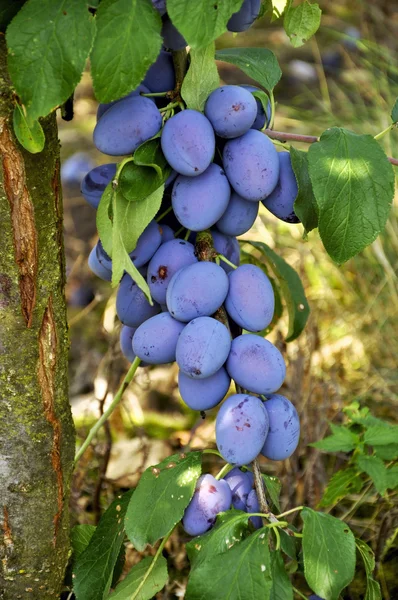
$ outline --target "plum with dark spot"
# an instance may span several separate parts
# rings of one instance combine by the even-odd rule
[[[194,246],[185,240],[173,239],[165,243],[162,243],[149,262],[147,274],[147,280],[150,290],[153,299],[162,304],[166,304],[166,294],[168,286],[174,274],[180,269],[197,262]]]
[[[215,150],[215,137],[213,128],[207,118],[200,112],[191,109],[187,109],[178,113],[171,118],[167,120],[161,134],[161,146],[166,159],[172,168],[180,174],[191,177],[197,176],[204,172],[209,166],[212,161]]]
[[[275,299],[272,286],[268,278],[260,268],[254,265],[246,264],[229,273],[229,290],[225,302],[225,307],[232,320],[245,330],[257,332],[265,329],[271,323],[274,313]]]
[[[255,99],[251,93],[240,86],[232,85],[226,85],[215,89],[209,96],[206,102],[204,113],[211,123],[217,135],[223,138],[235,138],[244,134],[252,127],[257,115],[257,105]]]
[[[218,514],[229,509],[231,504],[231,491],[227,483],[223,480],[216,480],[211,474],[204,474],[197,481],[193,497],[186,509],[182,520],[182,524],[187,534],[194,536],[201,535],[210,529],[214,523]]]
[[[133,339],[133,351],[136,355],[147,363],[152,364],[164,364],[172,362],[175,360],[177,342],[181,333],[184,329],[184,325],[172,318],[170,314],[165,311],[143,322],[135,333]]]
[[[223,478],[227,481],[232,493],[232,505],[235,509],[246,511],[246,504],[248,496],[254,485],[254,480],[252,472],[248,471],[243,472],[239,467],[235,467]]]
[[[300,435],[300,423],[298,414],[296,409],[290,401],[282,395],[276,394],[272,394],[264,404],[268,414],[270,427],[266,440],[261,452],[264,456],[271,460],[283,460],[288,458],[293,454],[297,447]]]
[[[264,407],[264,403],[258,397],[242,394],[235,394],[225,401],[218,412],[216,420],[216,443],[219,451],[227,462],[240,466],[252,462],[258,455],[265,442],[269,425],[267,412]]]
[[[231,341],[230,334],[226,326],[211,317],[199,317],[189,322],[182,331],[177,344],[176,355],[176,360],[181,371],[188,376],[194,379],[203,379],[212,375],[222,367],[229,354],[231,346]]]
[[[184,322],[188,322],[197,317],[210,316],[222,305],[227,295],[229,286],[228,277],[223,269],[215,263],[202,261],[204,262],[198,262],[182,268],[175,273],[168,286],[166,296],[166,302],[169,310],[173,317]]]
[[[285,378],[286,372],[286,367],[282,356],[280,352],[273,344],[261,337],[253,334],[244,334],[235,338],[232,343],[230,353],[226,365],[227,370],[232,379],[239,385],[244,388],[258,394],[270,394],[278,390],[281,386]]]
[[[201,411],[209,410],[219,404],[228,391],[231,379],[225,369],[222,366],[216,373],[204,379],[193,379],[184,374],[182,371],[179,371],[178,380],[179,389],[182,399],[191,409]]]
[[[172,204],[174,213],[181,225],[192,231],[202,231],[212,226],[221,218],[228,206],[230,198],[231,190],[226,176],[222,168],[213,163],[198,177],[194,177],[180,175],[174,182],[172,194]]]
[[[230,140],[226,143],[223,152],[223,165],[229,181],[234,190],[245,199],[256,202],[264,199],[271,194],[277,184],[279,176],[279,164],[278,153],[270,139],[259,131],[252,129],[240,137]]]
[[[268,102],[266,112],[264,110],[263,105],[259,98],[254,97],[256,101],[257,107],[257,113],[256,118],[251,128],[254,129],[259,130],[263,129],[266,124],[271,118],[271,105],[269,101]],[[250,92],[258,92],[262,91],[261,89],[251,85],[247,84],[241,84],[241,87],[245,88]]]
[[[294,211],[294,205],[298,192],[298,187],[294,172],[291,163],[290,153],[283,151],[278,153],[280,165],[279,178],[278,182],[275,188],[272,192],[266,199],[262,201],[263,205],[275,216],[285,222],[294,224],[300,222]]]

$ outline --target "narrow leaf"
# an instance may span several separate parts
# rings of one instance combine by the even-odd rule
[[[46,115],[69,98],[81,77],[92,43],[95,31],[95,23],[88,10],[86,2],[81,2],[74,0],[28,0],[12,21],[7,29],[8,63],[9,71],[17,92],[26,108],[28,119],[33,120]]]
[[[41,124],[36,120],[27,120],[20,105],[17,104],[14,109],[13,116],[13,123],[15,135],[22,146],[32,154],[38,153],[43,150],[45,143],[45,136]]]
[[[153,557],[147,557],[142,560],[133,567],[122,582],[118,585],[113,593],[109,596],[109,600],[149,600],[154,597],[156,593],[162,589],[167,582],[168,578],[167,565],[167,561],[163,556],[159,556],[155,563]]]
[[[380,145],[369,135],[358,135],[344,129],[335,127],[324,132],[319,142],[312,144],[308,152],[309,170],[318,207],[320,236],[329,255],[339,264],[343,263],[360,252],[375,240],[386,224],[394,194],[394,175],[392,167]]]
[[[226,31],[228,21],[232,14],[238,11],[242,4],[243,0],[224,0],[217,2],[213,0],[198,0],[189,3],[189,15],[187,12],[187,5],[186,0],[167,0],[167,12],[173,23],[186,40],[188,45],[194,48],[205,47]]]
[[[274,507],[280,512],[281,508],[280,509],[279,497],[281,489],[281,482],[277,477],[264,474],[262,474],[263,480],[268,494]]]
[[[311,4],[306,0],[300,4],[294,7],[291,2],[288,9],[285,13],[284,20],[284,28],[291,41],[292,45],[296,48],[301,46],[313,36],[320,26],[322,12],[318,4]]]
[[[387,482],[386,468],[383,461],[379,458],[375,456],[360,455],[357,459],[357,463],[360,470],[366,473],[370,477],[373,482],[378,493],[382,495],[386,492]]]
[[[96,528],[94,525],[89,525],[85,524],[83,525],[77,525],[72,528],[71,533],[71,542],[73,558],[72,559],[74,563],[76,562],[79,557],[87,547],[94,533]]]
[[[292,584],[286,572],[284,562],[280,551],[271,551],[272,588],[270,596],[270,600],[293,600],[293,591]]]
[[[309,307],[301,281],[296,271],[268,246],[264,242],[248,241],[252,246],[259,250],[266,259],[278,281],[281,290],[288,310],[289,318],[289,328],[286,340],[288,342],[292,341],[300,335],[306,324],[309,314]]]
[[[138,551],[143,551],[148,543],[153,545],[156,541],[168,533],[182,517],[185,509],[193,496],[196,482],[201,472],[201,454],[197,452],[191,452],[186,455],[175,454],[153,467],[149,467],[144,473],[141,478],[128,508],[125,521],[126,532],[130,540]]]
[[[241,69],[247,75],[256,81],[269,92],[272,91],[280,79],[282,73],[277,60],[273,52],[265,48],[231,48],[216,51],[216,60],[233,64]]]
[[[302,545],[303,543],[304,571],[305,577],[309,586],[318,596],[332,600],[337,600],[342,589],[346,587],[353,579],[355,571],[355,539],[349,527],[343,522],[329,515],[313,511],[305,507],[301,513],[304,523]]]
[[[306,234],[318,226],[318,219],[317,206],[309,173],[307,152],[297,150],[291,146],[290,149],[291,164],[298,184],[298,193],[294,205],[294,212],[300,220],[304,227]]]
[[[339,452],[337,451],[349,452],[355,449],[359,442],[358,436],[350,431],[347,427],[341,426],[337,426],[330,422],[330,427],[332,431],[332,435],[310,445],[318,449],[328,452]]]
[[[346,469],[342,469],[338,471],[333,475],[325,489],[322,499],[318,506],[321,508],[330,506],[335,504],[343,498],[350,494],[357,493],[362,489],[363,481],[357,469],[353,467]]]
[[[140,84],[150,66],[156,59],[161,48],[161,17],[148,0],[102,0],[99,5],[96,17],[97,25],[97,34],[91,56],[91,63],[94,89],[96,97],[100,102],[107,103],[118,99],[126,95]]]
[[[133,490],[117,497],[103,515],[87,547],[77,561],[73,569],[74,591],[77,600],[101,600],[109,591],[113,572],[123,541],[124,526],[123,522],[127,507],[132,495]]]
[[[203,111],[207,99],[211,92],[220,86],[220,82],[215,60],[215,48],[214,41],[207,46],[200,49],[192,49],[190,53],[190,65],[182,85],[181,94],[188,108],[199,111]]]
[[[356,546],[363,560],[365,568],[367,581],[367,587],[366,594],[364,600],[382,600],[381,592],[379,584],[373,579],[372,575],[375,567],[375,563],[374,554],[370,547],[362,540],[356,538],[355,540]]]
[[[229,600],[251,600],[259,598],[268,600],[272,584],[272,579],[268,541],[269,529],[262,528],[226,552],[213,556],[212,560],[200,562],[197,567],[192,567],[186,593],[185,600],[202,600],[206,599]]]
[[[112,186],[112,182],[110,182],[103,192],[96,214],[96,224],[99,236],[99,237],[106,252],[109,256],[112,256],[112,251],[113,223],[111,219],[112,201],[114,191]]]
[[[397,99],[396,99],[393,107],[391,113],[391,118],[393,123],[397,123],[398,121],[398,96]]]

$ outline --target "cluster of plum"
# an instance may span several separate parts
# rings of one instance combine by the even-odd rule
[[[199,535],[211,527],[218,513],[232,507],[258,513],[258,503],[251,472],[245,467],[260,454],[272,460],[282,460],[289,457],[297,447],[300,427],[297,412],[289,400],[276,393],[284,381],[286,369],[282,355],[272,343],[257,334],[269,326],[273,318],[275,301],[272,285],[260,267],[248,264],[241,265],[237,236],[249,230],[256,219],[260,201],[276,216],[288,222],[298,222],[293,209],[297,187],[288,152],[277,152],[271,141],[260,131],[269,123],[270,112],[254,94],[256,87],[229,85],[220,87],[209,95],[203,113],[192,109],[164,110],[164,97],[141,95],[174,90],[175,76],[171,53],[163,50],[140,86],[126,97],[111,103],[99,105],[93,141],[99,150],[110,156],[130,155],[144,142],[160,134],[161,149],[172,172],[166,182],[160,217],[146,227],[129,257],[148,283],[153,301],[152,305],[128,273],[122,277],[117,293],[116,310],[122,325],[120,343],[123,354],[132,362],[138,357],[143,365],[165,364],[176,361],[179,368],[178,382],[182,399],[192,409],[204,412],[223,401],[234,379],[238,393],[229,396],[219,410],[216,421],[216,440],[220,455],[235,468],[221,481],[207,474],[199,478],[193,498],[185,513],[183,524],[188,534]],[[116,163],[109,163],[92,169],[83,179],[81,189],[86,200],[96,209],[106,187],[116,176]],[[99,240],[89,256],[90,269],[103,280],[112,279],[112,261]],[[205,231],[210,232],[214,250],[211,260],[205,260],[198,250]],[[241,11],[250,4],[250,11],[257,3],[244,1]],[[258,517],[252,517],[253,526],[259,526]]]

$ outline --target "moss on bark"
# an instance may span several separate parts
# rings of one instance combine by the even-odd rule
[[[1,560],[0,598],[7,600],[26,598],[45,600],[59,597],[69,552],[69,532],[68,503],[75,441],[67,388],[68,337],[64,294],[65,272],[62,230],[62,204],[59,175],[59,147],[55,115],[42,120],[47,144],[41,153],[32,155],[22,149],[12,132],[13,92],[7,75],[4,36],[0,35],[0,353],[0,553]]]

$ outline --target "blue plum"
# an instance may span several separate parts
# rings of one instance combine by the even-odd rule
[[[133,362],[136,357],[133,351],[132,346],[132,340],[135,333],[138,327],[131,327],[123,325],[121,329],[120,336],[120,344],[121,352],[129,362]]]
[[[213,129],[207,118],[201,113],[194,110],[188,109],[178,113],[166,121],[165,125],[162,131],[161,140],[162,150],[166,159],[172,168],[180,174],[193,177],[201,174],[207,169],[212,161],[215,150],[215,137]]]
[[[174,213],[181,225],[192,231],[202,231],[214,225],[220,218],[227,208],[231,192],[229,184],[225,174],[221,167],[213,163],[202,174],[197,177],[191,177],[182,175],[178,176],[174,184],[172,194],[172,204]]]
[[[315,594],[313,594],[307,599],[310,600],[324,600],[324,599]]]
[[[297,447],[300,435],[300,423],[297,411],[291,402],[283,396],[278,394],[272,394],[265,403],[265,407],[269,417],[269,423],[270,425],[268,434],[261,452],[264,456],[271,460],[283,460],[288,458],[293,454]]]
[[[116,300],[116,311],[119,318],[122,323],[131,327],[137,327],[146,320],[160,312],[160,306],[156,303],[151,307],[144,293],[127,273],[122,278],[118,290]]]
[[[115,156],[131,154],[136,149],[144,142],[154,136],[160,129],[162,125],[162,116],[154,102],[147,98],[139,96],[134,96],[119,101],[108,109],[102,116],[95,127],[93,137],[95,146],[102,152],[109,155]]]
[[[138,239],[136,247],[129,255],[132,261],[137,268],[144,266],[153,256],[161,244],[162,238],[162,231],[160,226],[153,219],[145,229]]]
[[[165,364],[175,361],[176,348],[179,337],[185,325],[172,318],[168,312],[162,312],[141,324],[134,335],[133,342],[133,350],[136,355],[147,363],[152,364]]]
[[[160,223],[161,235],[161,243],[163,244],[167,242],[175,239],[175,233],[171,227],[162,223]]]
[[[279,178],[279,164],[278,153],[270,139],[259,131],[251,129],[241,137],[227,141],[223,151],[223,165],[229,181],[234,190],[245,199],[252,201],[260,201],[269,196],[276,186]]]
[[[63,161],[61,168],[61,181],[63,185],[73,186],[80,185],[81,181],[88,171],[94,168],[95,164],[91,156],[84,152],[76,152]]]
[[[165,47],[175,51],[184,49],[187,45],[186,41],[185,39],[174,25],[171,20],[167,16],[163,21],[161,34],[163,38],[164,45]]]
[[[280,165],[279,178],[277,185],[273,191],[262,203],[274,216],[288,223],[299,223],[300,221],[294,212],[294,203],[298,193],[297,181],[291,163],[290,152],[283,151],[278,153]]]
[[[245,199],[235,192],[232,192],[227,208],[221,218],[217,221],[216,226],[218,230],[226,235],[237,236],[249,231],[256,219],[259,208],[259,204]]]
[[[227,295],[229,286],[228,277],[223,269],[215,263],[209,262],[196,262],[177,271],[172,278],[167,289],[166,302],[169,310],[172,316],[177,319],[184,322],[188,322],[197,317],[210,316],[222,305]]]
[[[270,120],[272,111],[270,102],[268,101],[266,113],[260,100],[261,99],[255,98],[257,106],[257,113],[256,118],[252,126],[252,129],[261,130],[266,124]],[[248,84],[241,84],[241,86],[250,92],[257,92],[264,91],[259,88]]]
[[[166,0],[152,0],[152,4],[154,8],[158,11],[161,16],[163,16],[166,12],[167,8],[166,7]]]
[[[183,400],[191,409],[201,411],[209,410],[219,404],[228,391],[231,379],[223,367],[212,375],[204,379],[191,379],[180,370],[178,378],[179,391]]]
[[[249,471],[243,472],[239,467],[235,467],[223,478],[227,481],[232,493],[232,506],[236,509],[244,511],[246,510],[246,504],[248,495],[252,489],[254,484],[253,474]]]
[[[242,465],[250,463],[258,456],[265,442],[269,425],[267,412],[262,401],[257,397],[245,394],[235,394],[225,401],[218,412],[216,420],[216,443],[219,451],[225,460],[231,464]]]
[[[213,230],[211,232],[213,240],[214,247],[216,251],[224,256],[231,262],[237,266],[239,265],[240,261],[240,250],[239,243],[236,238],[222,234],[223,233]],[[233,271],[233,268],[221,260],[220,265],[226,273]]]
[[[197,262],[194,246],[188,242],[183,240],[177,239],[173,239],[161,245],[149,262],[147,274],[147,280],[153,299],[162,304],[166,304],[166,293],[170,282],[175,273],[182,268]]]
[[[249,492],[247,499],[246,508],[246,512],[251,513],[257,513],[261,512],[256,491],[254,489]],[[260,529],[263,525],[262,518],[258,516],[249,518],[255,529]]]
[[[162,92],[166,92],[174,89],[175,85],[175,74],[172,56],[168,51],[161,50],[157,59],[149,68],[142,83],[153,92],[157,93]]]
[[[116,163],[108,163],[96,167],[86,174],[81,183],[81,192],[86,201],[94,208],[97,209],[104,191],[110,181],[114,178],[116,171]]]
[[[241,32],[245,31],[250,28],[250,27],[258,16],[260,11],[261,4],[261,0],[244,0],[242,5],[240,9],[235,13],[231,16],[227,24],[228,31],[233,32]]]
[[[229,274],[229,289],[228,294],[225,300],[225,307],[232,320],[245,330],[256,332],[265,329],[271,322],[274,314],[275,300],[273,289],[269,279],[260,268],[254,265],[247,264],[239,267]]]
[[[188,376],[195,379],[203,379],[212,375],[222,367],[229,354],[231,346],[231,341],[229,332],[226,326],[211,317],[200,317],[191,321],[186,325],[179,338],[176,351],[176,360],[181,371]]]
[[[97,122],[102,116],[109,108],[122,100],[133,97],[138,96],[142,93],[146,94],[151,92],[145,85],[140,84],[138,87],[127,95],[121,98],[111,102],[107,103],[99,103],[97,111]]]
[[[88,265],[91,271],[100,278],[106,281],[112,281],[112,262],[110,257],[108,256],[103,248],[101,241],[99,240],[90,253],[88,261]]]
[[[226,367],[229,374],[239,386],[258,394],[269,394],[278,390],[281,386],[285,378],[286,372],[286,367],[282,356],[278,349],[271,343],[263,338],[253,334],[245,334],[239,336],[233,340]]]
[[[226,85],[218,88],[211,93],[207,99],[204,112],[211,123],[217,135],[223,138],[235,138],[244,134],[252,127],[257,115],[257,105],[255,99],[251,93],[240,86],[232,85]]]
[[[182,522],[185,531],[190,535],[195,536],[200,535],[209,530],[214,523],[218,514],[229,509],[231,504],[231,492],[227,483],[223,480],[216,480],[210,473],[202,476],[197,481],[194,494],[192,499],[185,511]]]

